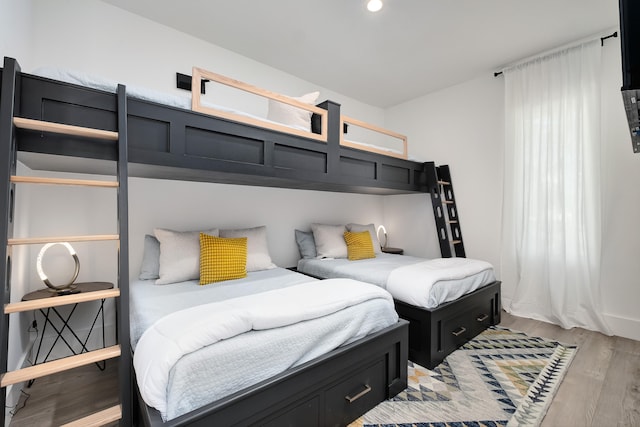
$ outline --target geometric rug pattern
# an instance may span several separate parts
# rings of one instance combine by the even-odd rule
[[[432,371],[408,361],[408,387],[395,397],[378,405],[349,426],[356,427],[411,427],[454,427],[539,426],[577,350],[577,346],[565,345],[557,342],[494,326],[486,330],[450,355]]]

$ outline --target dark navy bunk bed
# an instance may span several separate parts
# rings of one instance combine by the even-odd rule
[[[431,193],[439,190],[434,162],[422,163],[340,146],[340,106],[328,100],[318,105],[327,111],[327,142],[302,137],[138,99],[127,97],[125,118],[129,176],[343,192],[375,194]],[[492,315],[481,327],[497,324],[500,320],[500,288],[497,282],[456,301],[430,311],[398,302],[395,308],[402,319],[398,324],[261,383],[163,424],[158,413],[138,399],[139,407],[127,407],[136,395],[136,384],[121,384],[122,425],[128,425],[134,412],[141,417],[139,422],[145,425],[242,425],[253,424],[278,425],[303,421],[307,425],[346,424],[380,401],[393,396],[404,389],[407,383],[407,358],[425,366],[435,359],[441,360],[456,348],[443,335],[456,327],[455,322],[468,320],[474,313],[468,309],[478,306],[490,306]],[[112,131],[122,127],[117,94],[22,73],[14,59],[6,58],[2,73],[15,72],[15,93],[0,93],[1,98],[13,95],[13,116],[23,118]],[[83,173],[101,173],[100,161],[118,161],[118,154],[113,145],[99,142],[88,144],[80,137],[16,128],[14,150],[32,168],[47,164],[46,169]],[[365,380],[372,375],[380,376],[376,380],[385,385],[385,393],[369,399],[352,414],[334,394]],[[48,164],[41,159],[42,155],[62,159],[66,156],[85,158],[87,162],[75,162],[72,169],[62,161]],[[2,370],[6,373],[8,327],[3,327]],[[453,342],[457,347],[481,331],[476,327]],[[2,211],[8,211],[13,191],[3,201]],[[121,298],[126,301],[128,289],[123,289]],[[372,374],[371,366],[384,366]]]

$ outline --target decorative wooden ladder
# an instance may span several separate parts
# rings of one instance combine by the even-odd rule
[[[430,192],[442,258],[452,257],[455,253],[456,257],[466,257],[460,226],[458,212],[455,200],[449,165],[442,165],[434,168],[434,174],[429,181],[433,183],[430,188]]]
[[[127,426],[132,424],[132,391],[128,293],[129,284],[128,243],[127,107],[125,86],[118,85],[117,96],[118,132],[114,132],[16,117],[15,112],[20,101],[19,88],[19,66],[15,60],[6,57],[4,65],[0,90],[0,255],[4,261],[0,267],[0,297],[3,302],[4,312],[0,319],[0,341],[1,397],[2,407],[6,407],[6,387],[15,384],[85,365],[119,357],[119,404],[115,406],[72,422],[68,426],[96,426],[120,420],[121,425]],[[10,314],[107,298],[116,298],[116,339],[120,342],[113,346],[39,364],[7,373],[8,363],[9,327]],[[73,294],[28,301],[11,302],[11,284],[12,248],[17,245],[32,245],[59,242],[81,242],[111,240],[118,242],[118,287],[108,290]],[[35,184],[109,187],[117,189],[118,235],[73,236],[34,238],[13,238],[16,184]],[[91,143],[97,140],[113,141],[117,166],[116,181],[81,180],[17,176],[16,171],[19,132],[23,130],[71,136]]]

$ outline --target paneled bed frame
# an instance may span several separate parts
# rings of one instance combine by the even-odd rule
[[[438,189],[434,162],[417,162],[342,145],[344,123],[360,123],[340,115],[340,105],[330,101],[321,102],[317,107],[327,113],[314,115],[314,122],[320,121],[312,137],[211,115],[128,96],[126,100],[127,118],[128,172],[129,176],[343,192],[378,194],[429,193]],[[386,392],[377,401],[393,396],[406,387],[407,333],[410,337],[410,354],[420,354],[422,348],[433,346],[434,334],[441,333],[432,325],[445,323],[452,318],[472,318],[476,313],[466,311],[476,306],[489,305],[495,313],[483,327],[499,322],[499,294],[482,289],[446,305],[437,319],[420,308],[397,306],[400,316],[408,319],[384,330],[240,392],[181,417],[170,424],[217,425],[263,423],[267,425],[281,425],[303,419],[310,425],[344,424],[349,420],[335,416],[342,411],[332,394],[346,384],[381,369]],[[15,74],[14,116],[24,118],[113,131],[118,127],[118,99],[115,93],[58,81],[21,72],[15,60],[6,57],[2,74],[9,70]],[[112,144],[88,144],[80,137],[16,128],[15,150],[19,159],[31,168],[83,173],[112,173],[117,154]],[[144,425],[161,424],[157,413],[142,403],[140,411]],[[67,156],[85,158],[82,162],[67,163]],[[3,86],[1,97],[12,96]],[[2,201],[4,209],[12,202],[8,199]]]

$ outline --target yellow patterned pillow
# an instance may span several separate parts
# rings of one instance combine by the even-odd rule
[[[351,260],[357,260],[371,258],[375,258],[372,240],[369,231],[357,232],[347,232],[344,233],[344,238],[347,245],[348,259]]]
[[[247,238],[222,238],[208,235],[204,233],[200,233],[200,285],[234,279],[243,278],[247,276],[246,264],[247,260]]]

